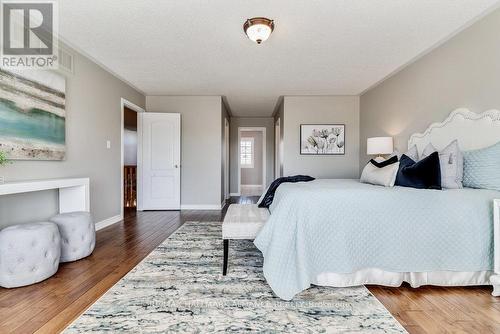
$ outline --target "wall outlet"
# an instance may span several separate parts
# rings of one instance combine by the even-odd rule
[[[109,149],[111,148],[111,142],[112,141],[108,140],[106,142],[106,148]]]

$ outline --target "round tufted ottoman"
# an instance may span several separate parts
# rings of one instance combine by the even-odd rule
[[[0,286],[7,288],[11,288],[23,286],[39,282],[48,278],[57,272],[59,264],[60,254],[60,235],[56,225],[49,222],[24,224],[7,227],[0,231]]]
[[[88,256],[93,252],[95,245],[95,226],[92,217],[89,212],[73,212],[69,213],[58,214],[49,220],[57,225],[61,236],[61,255],[60,262],[69,262],[78,260]]]

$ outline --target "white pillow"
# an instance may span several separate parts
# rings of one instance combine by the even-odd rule
[[[441,182],[442,188],[449,189],[459,189],[463,188],[464,158],[462,153],[459,148],[458,141],[454,140],[444,149],[438,152],[440,161],[441,177]],[[429,143],[422,153],[422,159],[437,151],[433,145]]]
[[[414,161],[417,162],[419,161],[419,157],[418,150],[416,145],[414,145],[405,153],[403,153]],[[395,150],[391,156],[397,156],[398,158],[400,161],[402,154],[398,152],[400,151]]]
[[[360,182],[388,187],[393,187],[395,183],[396,178],[399,167],[399,162],[393,163],[384,167],[380,168],[376,166],[369,161],[363,170],[361,177]]]

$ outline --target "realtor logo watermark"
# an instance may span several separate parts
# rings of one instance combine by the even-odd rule
[[[58,10],[57,1],[46,0],[42,1],[2,0],[0,2],[1,13],[0,16],[2,21],[1,28],[1,45],[0,66],[9,69],[58,69],[58,63],[57,59],[58,51]]]

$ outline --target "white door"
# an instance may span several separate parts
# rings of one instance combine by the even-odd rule
[[[138,210],[180,210],[180,114],[146,112],[138,114],[138,136],[139,158],[142,162],[141,169],[138,174],[143,182],[139,182],[138,195]]]

